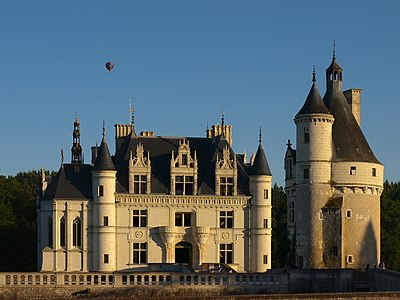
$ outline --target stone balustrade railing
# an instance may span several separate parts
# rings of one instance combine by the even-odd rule
[[[0,273],[0,287],[9,286],[79,286],[114,287],[133,286],[137,285],[146,286],[239,286],[243,285],[250,286],[254,285],[279,286],[286,286],[288,281],[287,274],[265,273],[260,274],[213,273],[169,273],[165,272],[143,273],[118,273],[76,272],[40,272],[32,273],[12,272],[6,273]]]

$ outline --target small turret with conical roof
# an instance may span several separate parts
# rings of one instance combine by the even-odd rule
[[[105,136],[105,128],[103,124],[103,135],[101,144],[98,150],[97,157],[94,166],[94,170],[98,171],[103,170],[110,170],[115,171],[115,167],[111,157]]]
[[[268,164],[262,145],[262,133],[260,127],[259,142],[258,149],[249,176],[249,185],[250,193],[252,196],[250,210],[250,243],[252,244],[249,263],[251,272],[265,272],[266,270],[271,268],[271,236],[272,232],[271,227],[271,210],[272,206],[271,197],[272,176]]]

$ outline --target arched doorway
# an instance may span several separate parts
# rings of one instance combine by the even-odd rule
[[[175,262],[178,263],[185,263],[189,265],[190,267],[192,266],[193,248],[192,244],[187,242],[180,242],[175,245]]]

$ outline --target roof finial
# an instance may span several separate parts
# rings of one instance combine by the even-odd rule
[[[262,129],[260,125],[259,138],[259,142],[261,145],[262,141]]]
[[[315,64],[313,67],[313,73],[312,82],[315,83],[316,81],[316,75]]]
[[[105,122],[103,119],[103,124],[102,133],[103,139],[105,136],[105,129],[106,131],[105,126]]]
[[[64,165],[64,152],[62,147],[61,150],[61,164]]]
[[[289,147],[293,146],[292,145],[291,141],[290,140],[289,138],[288,141],[286,145]]]
[[[132,105],[132,101],[130,98],[129,102],[130,100],[130,110],[131,126],[133,133],[134,131],[134,109]]]
[[[209,130],[209,124],[207,120],[206,124],[207,128],[205,129]]]
[[[225,113],[224,115],[224,110],[222,110],[222,118],[221,125],[224,126],[224,117]]]
[[[333,44],[333,59],[336,59],[336,44],[334,39]]]

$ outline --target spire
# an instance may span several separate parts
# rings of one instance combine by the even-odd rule
[[[130,98],[129,102],[130,100],[130,111],[131,127],[132,131],[135,135],[135,128],[134,113],[134,108],[132,104],[132,100]]]
[[[222,110],[222,116],[221,125],[224,126],[224,119],[225,113],[224,115],[224,110]]]
[[[250,175],[267,175],[271,176],[272,175],[262,146],[262,131],[260,126],[259,140],[259,144],[258,149],[253,162]]]
[[[73,137],[73,144],[71,150],[71,163],[77,165],[81,164],[83,161],[82,147],[80,143],[80,123],[78,119],[78,115],[76,112],[76,116],[74,124]]]
[[[115,167],[112,160],[106,140],[105,136],[105,132],[104,121],[103,122],[103,136],[102,141],[98,150],[98,152],[96,160],[94,166],[94,170],[97,171],[107,170],[111,170],[115,171]]]
[[[326,77],[327,91],[331,91],[334,88],[340,90],[338,91],[342,91],[342,69],[338,64],[336,61],[336,44],[334,40],[333,45],[333,54],[332,61],[329,67],[327,68],[326,73]]]
[[[103,120],[102,135],[104,140],[105,136],[105,130],[106,132],[105,125],[105,121]]]
[[[336,59],[336,48],[335,50],[336,46],[335,39],[333,42],[333,59],[332,57],[333,60]]]
[[[62,147],[61,149],[61,164],[63,167],[64,163],[64,152]]]
[[[316,76],[315,67],[314,65],[313,70],[312,86],[302,108],[300,110],[296,115],[296,117],[300,115],[304,115],[318,113],[329,114],[329,112],[323,102],[320,94],[317,87],[316,82]]]
[[[315,64],[313,67],[312,82],[315,83],[316,81],[316,75]]]

